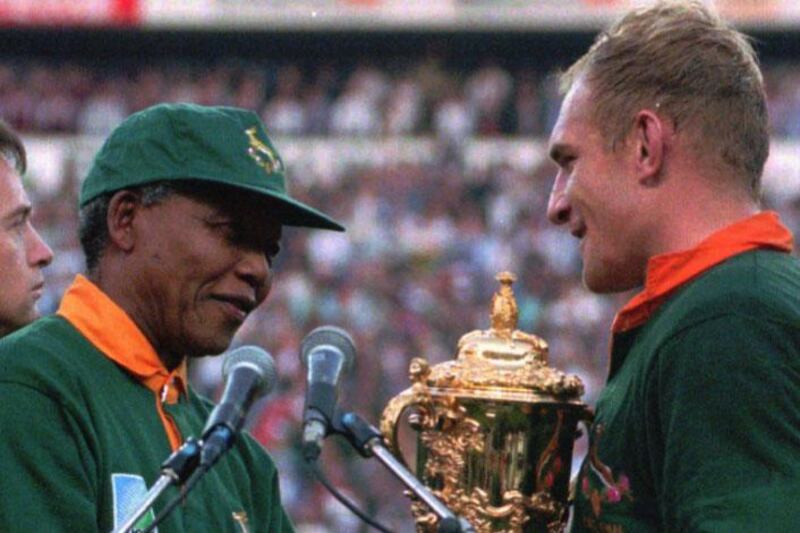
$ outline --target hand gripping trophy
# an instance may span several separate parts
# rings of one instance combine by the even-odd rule
[[[471,331],[460,338],[457,359],[432,366],[423,358],[414,358],[409,366],[412,385],[389,402],[382,416],[381,431],[392,452],[402,459],[398,444],[398,426],[404,413],[409,412],[408,423],[417,433],[416,474],[451,510],[467,519],[478,532],[560,532],[566,523],[572,450],[580,422],[591,420],[591,410],[580,400],[584,386],[577,376],[565,374],[547,365],[548,345],[542,338],[516,330],[518,310],[511,286],[515,278],[510,272],[501,272],[495,277],[502,285],[491,301],[491,329]],[[437,516],[421,501],[412,497],[412,510],[419,533],[436,531]]]

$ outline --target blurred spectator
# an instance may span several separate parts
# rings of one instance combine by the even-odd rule
[[[361,64],[356,67],[346,83],[343,92],[334,102],[331,109],[330,130],[333,134],[346,135],[358,135],[362,136],[379,133],[381,126],[381,117],[379,107],[382,103],[388,89],[388,85],[385,74],[374,68]]]
[[[482,135],[496,135],[502,132],[503,113],[510,97],[513,85],[512,78],[508,72],[497,64],[494,60],[487,60],[484,65],[471,75],[466,82],[465,90],[470,106],[475,112],[477,123],[477,134]]]
[[[268,101],[261,114],[270,131],[277,134],[298,135],[306,132],[306,109],[300,98],[303,86],[302,73],[299,68],[293,65],[289,65],[278,72],[276,92],[274,96]]]
[[[99,83],[96,90],[87,99],[78,114],[77,121],[77,131],[81,133],[100,136],[106,136],[129,115],[124,97],[124,83],[118,78],[113,77],[105,79]]]
[[[468,101],[463,94],[463,89],[454,82],[449,91],[445,93],[439,101],[434,104],[433,117],[433,125],[434,133],[448,146],[459,145],[475,132],[476,122],[475,112],[470,106]]]
[[[524,70],[517,77],[517,84],[513,108],[513,125],[510,129],[520,135],[543,135],[545,131],[542,124],[542,110],[540,92],[537,78],[535,73],[529,70]]]
[[[411,77],[407,76],[399,80],[391,90],[385,108],[385,132],[390,135],[405,135],[412,134],[417,131],[422,118],[423,94],[417,81]]]

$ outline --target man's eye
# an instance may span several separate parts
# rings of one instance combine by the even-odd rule
[[[279,246],[267,246],[265,249],[265,256],[270,266],[273,264],[278,255],[280,250]]]
[[[21,231],[26,227],[28,220],[26,217],[19,217],[12,220],[11,225],[12,230]]]
[[[228,233],[232,233],[234,230],[234,226],[232,222],[224,221],[214,221],[212,222],[208,222],[209,227],[217,231]]]

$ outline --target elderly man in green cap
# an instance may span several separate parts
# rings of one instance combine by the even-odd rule
[[[80,237],[87,263],[87,276],[79,275],[66,293],[58,311],[0,341],[0,465],[0,531],[108,531],[121,525],[159,475],[159,465],[188,437],[200,435],[210,412],[209,403],[199,398],[186,383],[186,359],[224,351],[248,314],[265,299],[270,289],[272,261],[278,252],[282,225],[344,230],[336,221],[287,195],[283,163],[255,113],[233,108],[177,104],[152,107],[129,117],[110,136],[97,155],[81,190]],[[266,452],[249,436],[238,440],[234,447],[159,527],[159,531],[292,531],[292,527],[280,503],[277,472]],[[145,525],[178,491],[171,488],[143,518]]]

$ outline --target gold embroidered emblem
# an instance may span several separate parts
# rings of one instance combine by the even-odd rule
[[[243,511],[233,512],[232,515],[234,521],[236,522],[240,529],[241,533],[249,533],[247,512]]]
[[[249,141],[248,155],[255,160],[257,164],[263,168],[267,174],[271,174],[277,171],[283,170],[281,161],[273,150],[257,137],[257,127],[251,127],[244,131],[248,137]]]

